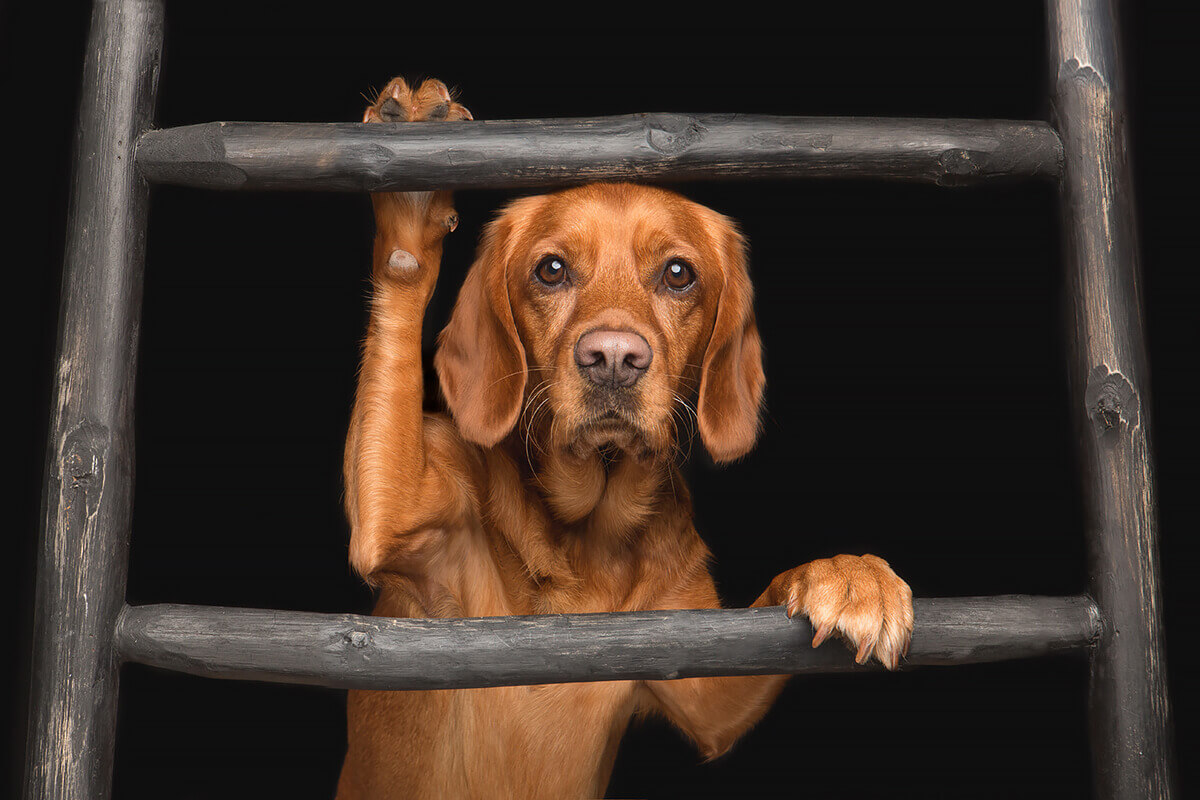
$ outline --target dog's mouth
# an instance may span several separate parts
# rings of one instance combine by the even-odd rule
[[[557,395],[547,400],[541,388],[535,388],[528,404],[532,410],[525,414],[526,425],[529,431],[542,442],[541,447],[564,450],[579,458],[585,458],[596,453],[626,452],[642,458],[670,451],[671,425],[656,418],[648,407],[641,387],[604,387],[591,385],[560,391],[565,388],[560,385]]]
[[[636,396],[613,396],[588,399],[597,401],[588,404],[585,418],[578,423],[571,432],[568,448],[581,458],[588,452],[607,452],[620,451],[644,458],[667,452],[671,444],[666,438],[670,432],[670,426],[663,424],[647,414],[647,410]]]
[[[595,415],[578,427],[575,446],[590,450],[603,449],[614,447],[624,450],[639,448],[643,438],[640,426],[626,415],[615,409],[608,409]]]

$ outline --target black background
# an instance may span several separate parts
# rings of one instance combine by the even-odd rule
[[[680,191],[739,220],[750,240],[759,320],[767,351],[768,417],[761,447],[737,466],[715,470],[696,448],[690,471],[698,525],[716,555],[716,579],[728,605],[748,605],[778,571],[834,552],[878,552],[924,597],[1004,593],[1073,594],[1085,588],[1085,551],[1062,347],[1059,227],[1055,187],[1028,183],[955,190],[877,182],[740,182],[679,185]],[[1048,118],[1046,44],[1040,3],[989,4],[991,16],[955,4],[810,10],[792,19],[749,4],[708,10],[594,7],[491,17],[464,7],[334,4],[326,7],[211,3],[170,5],[157,120],[162,127],[215,120],[357,121],[367,94],[395,74],[444,78],[478,118],[585,116],[648,111]],[[339,466],[363,325],[371,226],[367,198],[343,194],[227,194],[161,187],[152,194],[137,403],[138,477],[128,596],[131,603],[178,602],[328,611],[367,611],[370,596],[348,569]],[[665,723],[644,723],[626,737],[609,793],[616,797],[761,796],[786,786],[816,796],[1088,796],[1084,662],[1063,660],[794,679],[767,718],[726,757],[708,765]],[[16,407],[7,458],[16,468],[1,579],[13,673],[2,720],[12,739],[2,791],[19,792],[27,692],[32,583],[72,141],[88,15],[81,4],[3,9],[7,249],[5,305]],[[1200,783],[1192,761],[1200,709],[1184,655],[1196,606],[1191,583],[1197,506],[1188,469],[1197,440],[1194,385],[1197,337],[1193,273],[1195,76],[1185,68],[1199,37],[1185,2],[1131,3],[1124,19],[1150,342],[1169,662],[1184,790]],[[331,797],[345,744],[342,691],[210,681],[131,666],[122,675],[116,797]],[[463,226],[449,239],[430,329],[439,328],[470,258],[479,227],[510,193],[478,190],[457,195]]]

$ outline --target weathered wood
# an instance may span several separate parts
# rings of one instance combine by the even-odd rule
[[[779,117],[736,115],[641,114],[608,118],[457,122],[453,124],[310,124],[218,122],[148,132],[139,140],[138,165],[150,181],[216,189],[383,191],[561,185],[603,180],[757,178],[883,178],[956,185],[1003,177],[1058,176],[1062,149],[1054,130],[1047,123],[998,120]]]
[[[208,677],[298,683],[357,689],[437,689],[624,679],[665,679],[702,676],[834,672],[860,669],[847,649],[835,642],[812,649],[813,628],[802,618],[788,619],[782,608],[730,609],[455,619],[404,619],[231,608],[158,605],[126,608],[118,625],[119,650],[126,660]],[[960,664],[1030,657],[1088,647],[1099,627],[1093,602],[1083,597],[1002,596],[919,600],[915,604],[916,628],[905,666]]]
[[[132,401],[140,310],[148,186],[134,168],[133,151],[137,137],[150,126],[159,68],[163,19],[161,0],[99,0],[94,4],[84,69],[79,122],[74,144],[74,174],[68,221],[58,345],[58,372],[50,427],[36,589],[31,704],[27,743],[25,793],[26,799],[93,800],[110,796],[119,665],[113,639],[116,619],[123,606],[132,505],[133,439]]]
[[[1090,691],[1092,742],[1099,798],[1166,798],[1172,793],[1173,777],[1169,712],[1163,649],[1156,514],[1149,429],[1148,379],[1139,284],[1140,273],[1114,4],[1108,0],[1052,0],[1049,5],[1054,111],[1066,154],[1062,187],[1071,345],[1070,357],[1074,412],[1081,448],[1090,553],[1091,591],[1104,618],[1103,632],[1093,657]]]

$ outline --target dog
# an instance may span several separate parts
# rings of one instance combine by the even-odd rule
[[[437,347],[434,365],[449,415],[424,410],[421,327],[440,267],[443,239],[459,223],[450,192],[374,193],[373,295],[344,462],[351,566],[377,591],[376,616],[439,618],[721,607],[707,564],[711,555],[693,525],[690,499],[677,467],[681,422],[692,422],[715,463],[734,462],[752,449],[758,436],[765,380],[744,239],[730,219],[672,192],[644,185],[601,183],[514,200],[487,227]],[[348,749],[338,786],[338,799],[602,797],[626,726],[636,714],[661,714],[688,736],[706,758],[717,758],[765,714],[789,676],[751,676],[583,683],[411,692],[351,691],[348,698]],[[912,629],[911,591],[882,558],[839,554],[782,572],[754,603],[808,616],[815,628],[814,647],[832,635],[846,640],[861,664],[874,657],[893,670],[907,649]],[[413,87],[397,77],[364,113],[364,122],[434,123],[473,119],[439,80]]]

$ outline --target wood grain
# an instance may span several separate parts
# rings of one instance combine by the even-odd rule
[[[175,605],[126,607],[118,627],[119,648],[125,660],[208,677],[298,683],[357,689],[436,689],[626,679],[667,679],[702,676],[834,672],[880,668],[857,666],[850,652],[836,641],[812,649],[813,628],[801,617],[789,619],[781,608],[695,610],[459,619],[411,619]],[[1084,597],[998,596],[915,600],[915,632],[905,666],[965,664],[1045,655],[1088,648],[1099,630],[1094,604]]]
[[[94,4],[84,69],[67,235],[57,351],[58,367],[50,425],[35,599],[31,699],[26,756],[25,797],[64,800],[102,800],[110,795],[117,708],[118,662],[113,640],[116,620],[124,601],[133,492],[133,394],[141,299],[148,186],[138,175],[132,158],[135,139],[150,126],[161,51],[163,12],[160,0],[102,0]]]
[[[1054,116],[1062,137],[1065,161],[1061,191],[1070,330],[1069,362],[1076,433],[1080,447],[1090,559],[1090,590],[1105,620],[1092,663],[1090,686],[1090,725],[1098,798],[1168,798],[1174,785],[1171,726],[1164,661],[1157,521],[1149,427],[1148,375],[1126,113],[1117,38],[1118,22],[1115,4],[1109,0],[1051,0],[1048,15],[1052,63]]]
[[[876,178],[961,186],[997,178],[1058,177],[1062,145],[1047,123],[998,120],[788,117],[740,115],[695,115],[651,113],[601,118],[456,122],[452,125],[410,124],[215,122],[147,132],[138,143],[137,162],[148,181],[214,189],[374,191],[550,186],[619,180],[666,180],[764,178]]]

